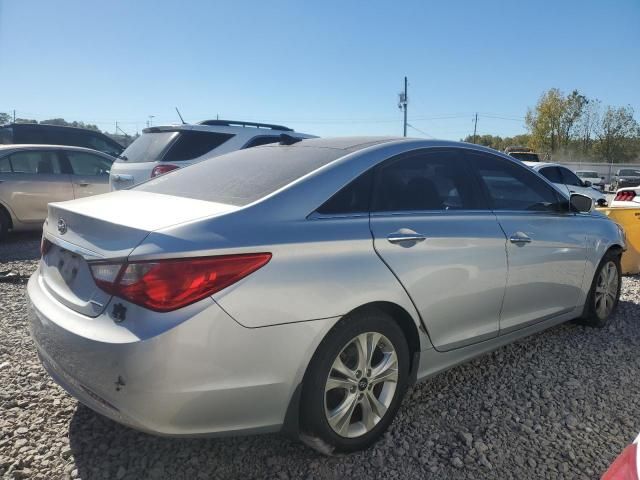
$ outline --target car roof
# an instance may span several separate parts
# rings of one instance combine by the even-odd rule
[[[276,136],[282,133],[305,137],[313,137],[313,135],[297,132],[290,128],[285,126],[271,124],[252,122],[225,120],[206,120],[198,123],[188,123],[150,126],[142,130],[143,133],[154,133],[166,131],[176,131],[191,130],[208,132],[237,133],[241,132],[251,134],[248,136]]]
[[[0,154],[10,151],[31,150],[70,150],[89,153],[102,155],[111,158],[115,158],[104,152],[84,147],[62,145],[40,144],[8,144],[6,145],[0,145]]]

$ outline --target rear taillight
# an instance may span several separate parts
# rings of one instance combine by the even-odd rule
[[[180,168],[179,166],[171,164],[161,164],[154,167],[151,174],[151,178],[161,175]]]
[[[614,201],[633,201],[636,196],[636,195],[635,191],[619,191],[616,195],[614,199]]]
[[[631,444],[620,454],[602,477],[602,480],[638,480],[637,449],[637,444]]]
[[[46,254],[50,249],[52,245],[52,243],[47,239],[43,236],[41,240],[41,244],[40,249],[41,253],[41,257],[44,257]]]
[[[268,263],[271,257],[270,252],[221,256],[122,263],[91,263],[91,269],[96,285],[106,292],[152,310],[162,312],[172,311],[198,301],[219,291],[235,283]]]

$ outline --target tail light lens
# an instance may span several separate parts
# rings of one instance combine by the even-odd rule
[[[616,195],[614,199],[616,201],[633,201],[636,196],[636,195],[635,191],[630,190],[632,191],[619,191]]]
[[[154,167],[151,174],[151,178],[164,174],[176,169],[179,169],[180,167],[176,165],[170,164],[161,164]]]
[[[96,285],[109,294],[120,297],[143,307],[160,312],[172,311],[198,301],[219,291],[233,284],[262,267],[271,259],[271,253],[257,253],[235,255],[122,263],[91,263],[91,269]]]
[[[637,444],[631,444],[620,454],[602,477],[602,480],[638,480],[637,449]]]

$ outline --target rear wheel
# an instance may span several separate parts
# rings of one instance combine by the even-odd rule
[[[325,453],[334,451],[349,452],[366,448],[377,440],[391,423],[397,411],[407,386],[410,358],[408,346],[402,330],[390,316],[378,310],[367,310],[345,318],[323,340],[310,365],[304,381],[302,400],[301,422],[303,429],[303,441]]]
[[[584,324],[595,327],[602,327],[606,326],[610,318],[616,310],[619,300],[621,285],[621,275],[620,254],[616,252],[607,252],[601,261],[596,271],[589,295],[582,320]]]

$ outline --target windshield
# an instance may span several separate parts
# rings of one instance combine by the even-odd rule
[[[579,177],[584,178],[596,178],[600,176],[594,171],[577,171],[576,173]]]
[[[344,150],[329,148],[317,148],[286,146],[264,146],[241,150],[219,156],[155,178],[139,185],[133,189],[145,191],[239,206],[246,205],[260,199],[286,185],[344,155]]]
[[[630,169],[621,169],[618,174],[620,176],[640,176],[640,170]]]
[[[116,161],[121,162],[125,161],[132,162],[149,162],[158,161],[167,146],[179,133],[174,131],[163,132],[145,133],[135,140],[130,146],[125,149]]]
[[[524,152],[511,152],[513,153],[509,153],[509,155],[521,161],[536,162],[540,162],[538,154],[534,153]]]

